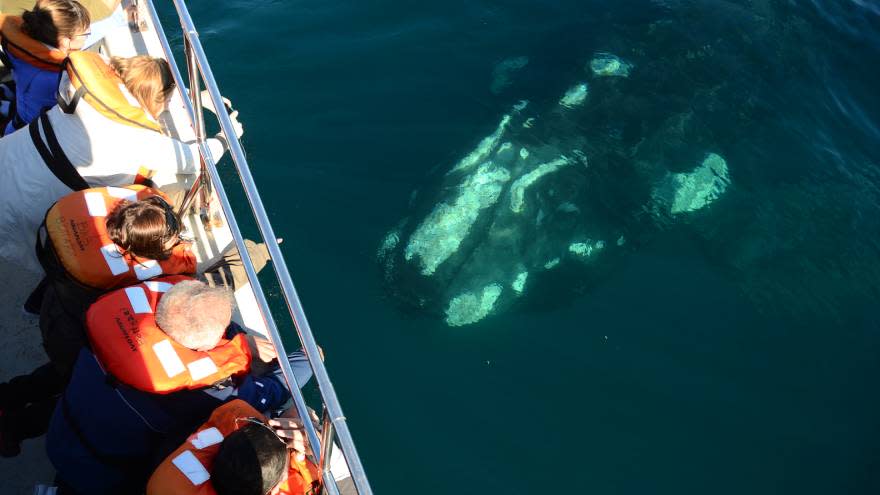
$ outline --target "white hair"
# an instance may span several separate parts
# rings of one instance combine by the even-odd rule
[[[199,281],[188,280],[177,283],[162,296],[155,313],[157,324],[168,336],[181,345],[193,350],[206,351],[216,346],[230,322],[232,311],[232,295],[228,289],[211,287]]]

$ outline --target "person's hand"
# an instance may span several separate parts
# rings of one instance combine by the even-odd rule
[[[241,138],[244,132],[242,124],[238,120],[238,111],[233,109],[231,101],[225,97],[221,97],[224,103],[230,113],[229,116],[232,122],[234,131],[237,137]],[[217,111],[214,106],[213,101],[208,90],[203,90],[201,93],[202,106],[216,115]]]
[[[282,417],[275,419],[269,420],[268,424],[274,429],[276,434],[287,443],[288,449],[295,451],[295,458],[300,462],[304,461],[307,455],[313,455],[307,440],[303,424],[299,418]]]
[[[249,336],[248,341],[252,356],[257,356],[263,363],[269,363],[276,359],[277,359],[277,353],[271,341],[261,337]]]
[[[236,135],[240,140],[244,132],[243,126],[238,120],[239,111],[235,110],[229,116],[232,122],[234,131]]]

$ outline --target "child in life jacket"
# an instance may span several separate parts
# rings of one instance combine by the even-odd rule
[[[61,75],[68,53],[81,49],[89,35],[90,16],[85,7],[75,0],[38,0],[32,10],[23,12],[22,16],[0,15],[0,41],[7,61],[11,66],[14,85],[14,104],[9,108],[8,121],[0,131],[0,136],[10,133],[28,124],[44,110],[56,105],[56,96]]]

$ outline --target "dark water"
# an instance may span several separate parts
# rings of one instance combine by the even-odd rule
[[[221,87],[241,111],[249,160],[320,343],[373,485],[378,493],[880,493],[880,401],[876,386],[880,363],[880,62],[880,5],[873,0],[753,1],[346,2],[240,0],[228,2],[192,2],[192,11]],[[501,114],[520,98],[545,105],[586,75],[582,67],[595,51],[611,51],[636,65],[631,75],[603,102],[599,91],[588,102],[600,110],[579,129],[608,147],[592,150],[610,188],[628,191],[613,167],[641,139],[648,158],[670,170],[710,148],[726,158],[732,187],[711,209],[685,222],[660,226],[638,240],[595,284],[560,284],[528,297],[539,301],[461,328],[450,328],[439,319],[403,309],[388,295],[374,257],[382,237],[408,211],[411,192],[427,189],[496,125]],[[519,55],[531,60],[498,95],[490,92],[494,64]]]

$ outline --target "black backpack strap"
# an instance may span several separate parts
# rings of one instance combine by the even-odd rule
[[[73,114],[75,111],[79,102],[86,90],[85,86],[80,86],[75,92],[69,102],[62,96],[61,92],[60,83],[56,98],[58,105],[65,114]]]
[[[74,191],[79,191],[89,188],[88,183],[81,176],[62,150],[49,120],[47,113],[44,111],[39,118],[30,123],[29,132],[34,145],[49,169],[61,182]],[[42,139],[39,130],[41,124],[47,142]]]

